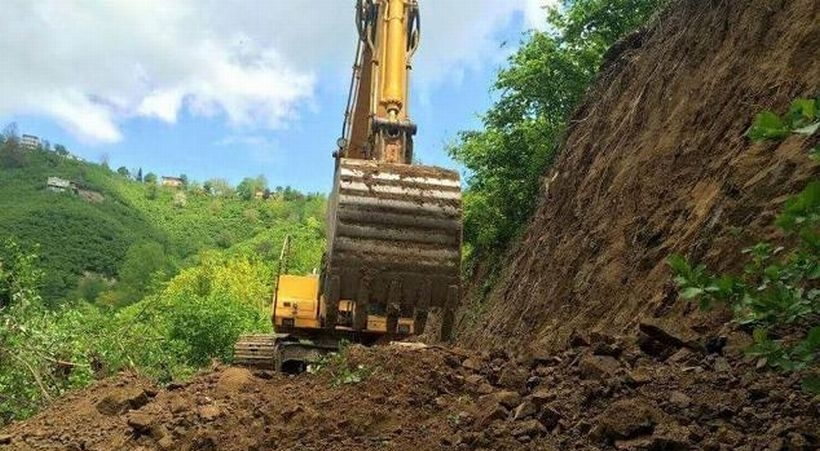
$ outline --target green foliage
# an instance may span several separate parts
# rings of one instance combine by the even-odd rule
[[[793,101],[787,113],[782,117],[775,113],[768,110],[758,113],[751,127],[745,135],[754,141],[775,140],[782,139],[792,134],[812,135],[820,126],[820,107],[818,107],[818,99],[799,98]]]
[[[699,301],[701,308],[708,308],[717,303],[731,307],[737,323],[755,327],[754,344],[747,352],[764,358],[771,366],[791,371],[817,366],[820,361],[820,326],[812,326],[820,317],[820,301],[818,253],[820,246],[820,181],[813,181],[800,194],[788,201],[776,222],[792,243],[786,247],[763,242],[742,250],[749,260],[741,274],[712,275],[703,265],[692,266],[684,257],[673,255],[667,261],[675,274],[674,279],[683,298]],[[786,327],[794,327],[806,329],[805,337],[797,343],[785,343],[781,340],[771,339],[772,334]],[[812,380],[807,380],[804,386],[809,389],[814,386]]]
[[[501,254],[531,216],[536,205],[545,172],[554,160],[568,120],[594,79],[608,48],[616,41],[644,23],[652,12],[661,4],[661,0],[577,0],[564,2],[564,7],[550,10],[548,16],[549,32],[531,32],[518,51],[511,56],[508,67],[500,71],[494,87],[501,96],[483,117],[484,130],[462,132],[457,142],[449,147],[449,154],[469,170],[468,189],[464,195],[465,240],[472,259]]]
[[[361,364],[352,364],[349,359],[349,343],[342,341],[337,352],[333,352],[323,356],[318,362],[308,365],[307,371],[311,374],[316,374],[322,372],[327,372],[331,377],[331,386],[336,387],[343,385],[362,383],[373,375],[374,370]]]
[[[236,193],[241,198],[245,200],[251,200],[255,198],[256,193],[267,189],[267,179],[262,175],[260,175],[255,178],[245,177],[236,188]]]

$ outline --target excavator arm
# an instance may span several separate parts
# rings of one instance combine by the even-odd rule
[[[441,309],[442,315],[441,338],[449,338],[454,309],[459,297],[462,221],[460,180],[456,172],[436,167],[413,164],[413,138],[417,130],[409,115],[409,77],[412,59],[420,40],[420,14],[417,0],[357,0],[356,21],[359,36],[348,105],[336,159],[333,191],[329,200],[328,221],[328,245],[322,277],[322,292],[327,305],[323,319],[325,327],[333,329],[337,323],[337,306],[340,300],[354,300],[354,327],[360,329],[366,326],[368,312],[387,315],[389,333],[395,333],[399,317],[412,316],[415,320],[414,333],[423,330],[429,308]]]

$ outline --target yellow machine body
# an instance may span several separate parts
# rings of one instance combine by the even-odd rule
[[[279,330],[306,329],[322,329],[321,318],[322,311],[325,307],[319,292],[319,277],[315,275],[302,276],[285,274],[278,277],[277,290],[274,303],[273,316],[274,329]],[[387,333],[387,317],[383,315],[368,315],[368,321],[366,330],[378,333]],[[352,318],[354,307],[354,301],[344,300],[339,303],[339,318]],[[400,318],[398,333],[403,335],[416,333],[413,329],[413,320],[409,318]],[[337,325],[338,330],[353,330],[352,325],[346,326],[343,322]]]

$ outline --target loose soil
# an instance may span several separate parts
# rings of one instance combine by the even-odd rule
[[[739,349],[751,339],[745,332],[725,328],[720,336],[702,336],[667,324],[646,323],[644,340],[599,335],[574,335],[566,349],[555,353],[531,353],[512,356],[505,350],[477,352],[454,348],[387,346],[368,348],[352,346],[345,358],[314,373],[291,376],[218,365],[187,383],[160,388],[132,374],[124,374],[63,398],[38,416],[0,431],[0,449],[5,450],[412,450],[487,449],[557,450],[561,449],[678,450],[806,450],[820,447],[820,400],[798,391],[799,377],[779,375],[743,356]],[[362,377],[360,382],[344,376],[354,373]]]

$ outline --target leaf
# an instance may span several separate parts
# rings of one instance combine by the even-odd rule
[[[820,348],[820,326],[814,326],[808,333],[806,337],[806,341],[808,345],[809,345],[811,349],[816,349]]]
[[[820,394],[820,376],[815,375],[809,376],[804,378],[801,383],[801,388],[805,391],[809,393],[816,394]]]
[[[673,254],[667,257],[667,263],[675,273],[679,275],[688,273],[691,271],[691,267],[687,261],[684,257],[678,254]]]
[[[794,133],[801,134],[809,136],[814,134],[820,127],[820,122],[816,122],[793,130]]]
[[[781,139],[789,135],[790,130],[786,123],[776,114],[768,110],[762,112],[757,115],[751,127],[745,135],[754,141],[762,141],[768,139]]]
[[[790,125],[794,128],[800,123],[813,121],[817,116],[816,99],[798,98],[791,103],[788,114],[789,116]]]
[[[703,294],[704,290],[699,287],[687,287],[680,292],[681,296],[685,299],[692,299]]]

